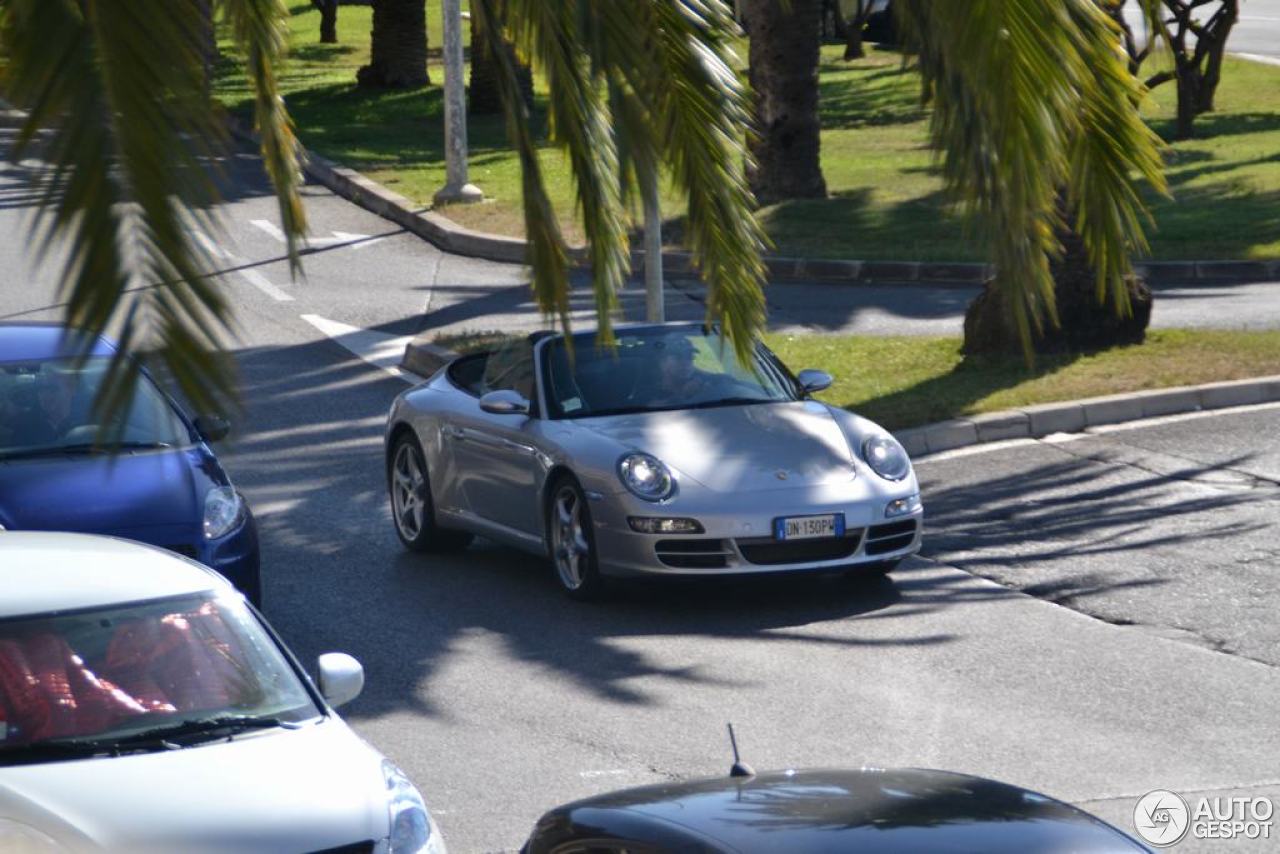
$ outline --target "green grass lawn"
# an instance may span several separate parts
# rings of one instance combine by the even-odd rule
[[[763,340],[795,372],[811,367],[831,372],[836,382],[818,397],[831,404],[855,411],[891,429],[919,426],[952,418],[1033,405],[1132,392],[1280,374],[1280,332],[1161,330],[1149,332],[1145,343],[1095,353],[1039,356],[1033,368],[1027,368],[1021,358],[962,357],[959,337],[796,335],[769,333]],[[439,337],[432,343],[462,353],[492,348],[510,336],[491,329]]]
[[[840,61],[841,45],[824,46],[820,71],[823,163],[830,199],[784,202],[760,212],[779,254],[874,259],[981,261],[954,209],[945,201],[925,138],[927,112],[920,105],[917,75],[902,68],[898,55],[881,51],[852,64]],[[1216,111],[1197,120],[1198,138],[1168,148],[1172,200],[1153,199],[1152,257],[1163,259],[1280,257],[1280,68],[1228,59]],[[437,54],[429,67],[433,86],[413,92],[361,91],[354,86],[356,68],[368,61],[370,10],[364,6],[340,7],[338,45],[318,45],[319,16],[308,3],[293,6],[292,55],[282,73],[282,87],[304,143],[315,152],[355,168],[424,205],[444,182],[442,72]],[[490,199],[481,205],[448,207],[445,214],[470,227],[507,234],[522,234],[518,162],[508,147],[500,117],[470,117],[471,177]],[[572,240],[580,240],[567,162],[560,152],[545,146],[540,154],[552,199]],[[233,110],[248,111],[249,92],[233,56],[219,64],[214,94]],[[1171,83],[1152,91],[1144,108],[1159,132],[1171,134],[1176,94]],[[679,193],[667,187],[662,205],[676,235],[683,206]],[[433,53],[438,51],[442,35],[438,4],[428,3],[428,33]],[[541,102],[534,120],[543,121]]]
[[[767,335],[765,341],[794,370],[812,367],[830,371],[836,383],[819,397],[830,403],[856,411],[892,429],[931,423],[955,417],[1052,402],[1144,390],[1280,374],[1280,332],[1161,330],[1148,333],[1146,343],[1087,355],[1040,356],[1031,371],[1018,359],[962,358],[959,338],[816,336]]]

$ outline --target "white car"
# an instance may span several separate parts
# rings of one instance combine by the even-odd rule
[[[319,656],[317,688],[266,623],[225,579],[197,563],[149,546],[89,535],[0,532],[0,852],[205,852],[443,854],[446,848],[417,790],[400,770],[355,734],[332,710],[361,692],[364,671],[356,660],[339,652]]]

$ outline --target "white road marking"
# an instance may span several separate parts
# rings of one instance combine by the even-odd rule
[[[236,271],[241,277],[275,300],[283,302],[294,301],[294,297],[270,282],[266,277],[256,270],[250,268]]]
[[[1259,63],[1280,66],[1280,58],[1248,53],[1235,53],[1234,56]]]
[[[416,384],[423,381],[422,377],[399,366],[405,349],[414,336],[396,336],[359,328],[311,314],[305,314],[300,317],[361,359],[410,384]]]
[[[279,242],[285,243],[285,236],[281,229],[269,220],[256,219],[250,221],[250,223],[274,238]]]
[[[936,461],[942,461],[1039,443],[1060,444],[1088,438],[1093,435],[1121,432],[1232,414],[1243,414],[1280,409],[1280,402],[1266,403],[1176,414],[1088,428],[1080,433],[1053,433],[1040,439],[1022,438],[974,445],[919,457],[917,462],[921,464]]]
[[[219,246],[206,234],[199,230],[193,229],[192,233],[195,238],[210,255],[216,258],[229,259],[233,257],[232,253],[228,252]]]
[[[304,240],[308,246],[313,247],[331,246],[338,244],[352,244],[351,249],[361,249],[381,242],[384,238],[372,238],[368,234],[351,233],[335,230],[332,237],[308,237]],[[269,220],[256,219],[249,222],[266,233],[282,244],[286,242],[286,237],[280,228]]]
[[[611,776],[625,776],[631,773],[624,769],[610,769],[606,770],[592,770],[580,771],[579,775],[584,778],[593,778]]]
[[[917,459],[919,463],[948,460],[1029,445],[1037,444],[1039,440],[1028,438],[1018,438],[972,445],[922,456]]]

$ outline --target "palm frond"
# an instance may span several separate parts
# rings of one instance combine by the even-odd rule
[[[1055,233],[1061,223],[1056,199],[1067,187],[1073,226],[1079,229],[1099,273],[1099,287],[1120,310],[1128,304],[1123,278],[1130,272],[1130,253],[1146,247],[1142,226],[1147,211],[1131,180],[1134,172],[1162,188],[1156,139],[1143,125],[1137,111],[1138,86],[1120,52],[1118,32],[1093,1],[983,0],[955,3],[944,0],[909,0],[895,5],[919,46],[920,66],[933,107],[929,133],[940,157],[945,182],[979,223],[997,269],[996,284],[1030,359],[1032,336],[1046,320],[1057,323],[1049,258],[1060,250]]]
[[[471,11],[488,43],[496,67],[495,82],[504,110],[508,133],[521,163],[522,196],[528,247],[528,262],[532,271],[535,298],[544,313],[557,315],[564,329],[569,329],[568,252],[558,220],[547,193],[538,158],[536,141],[530,126],[530,116],[520,91],[516,67],[511,54],[502,45],[507,9],[504,0],[472,0]]]
[[[96,406],[111,415],[130,397],[138,373],[128,354],[141,346],[154,346],[157,356],[177,368],[174,374],[193,377],[181,389],[198,405],[215,405],[232,397],[231,377],[225,371],[211,371],[207,347],[227,329],[228,311],[220,289],[203,277],[208,259],[186,239],[190,220],[207,220],[208,206],[215,197],[209,157],[220,134],[203,95],[203,65],[193,6],[153,0],[110,7],[59,0],[15,0],[8,5],[2,38],[9,54],[4,91],[29,113],[10,156],[38,155],[47,165],[41,208],[45,216],[36,222],[43,256],[64,238],[70,238],[61,284],[68,325],[102,333],[120,314],[120,352],[112,361]],[[146,280],[152,287],[132,288]]]
[[[191,228],[214,229],[216,157],[223,151],[226,136],[206,95],[201,17],[196,0],[135,0],[120,4],[82,3],[72,0],[11,0],[5,4],[0,40],[8,57],[2,84],[6,96],[28,113],[9,157],[37,156],[46,164],[40,208],[34,227],[41,259],[53,249],[66,250],[60,289],[68,325],[95,334],[113,330],[120,345],[95,403],[103,424],[119,420],[138,379],[138,363],[129,356],[146,351],[166,367],[184,395],[199,409],[222,410],[236,401],[231,363],[218,355],[231,333],[231,313],[218,280],[206,276],[212,262],[191,238]],[[277,156],[274,175],[283,194],[286,231],[295,239],[303,229],[295,148],[291,157]],[[269,84],[271,63],[281,54],[282,41],[263,46],[268,39],[253,26],[243,25],[243,37],[257,48],[251,75]],[[261,23],[287,15],[277,0],[228,0],[243,16],[255,11]],[[279,125],[288,126],[281,102],[275,97],[262,126],[265,139],[280,140]],[[263,143],[283,153],[286,144]]]
[[[287,53],[289,11],[284,0],[221,0],[236,40],[245,58],[248,76],[255,90],[255,127],[261,138],[260,148],[266,170],[276,192],[291,270],[296,275],[301,269],[297,245],[308,229],[299,191],[302,184],[301,150],[276,81],[275,70]]]
[[[630,266],[626,222],[617,180],[618,160],[605,87],[598,69],[589,61],[590,16],[575,3],[540,0],[504,0],[502,18],[518,50],[540,68],[547,81],[549,133],[552,142],[564,150],[571,164],[578,210],[586,236],[601,344],[611,342],[611,315],[617,305],[617,292],[623,285]],[[555,307],[567,328],[568,281],[547,282],[535,272],[535,294],[543,308]]]
[[[1160,151],[1163,144],[1157,134],[1141,119],[1137,107],[1145,91],[1116,47],[1120,38],[1119,26],[1090,3],[1073,7],[1080,38],[1080,48],[1092,73],[1082,78],[1080,130],[1073,138],[1069,153],[1070,177],[1067,188],[1074,229],[1081,237],[1097,272],[1097,299],[1109,299],[1116,312],[1126,314],[1130,311],[1128,288],[1122,283],[1131,270],[1131,257],[1149,250],[1143,226],[1151,219],[1133,178],[1135,174],[1160,193],[1168,194]]]
[[[552,138],[568,151],[591,254],[601,328],[607,341],[610,333],[607,313],[626,272],[625,202],[659,170],[665,170],[688,197],[687,239],[708,287],[708,320],[720,321],[741,358],[746,358],[764,325],[763,264],[764,233],[753,215],[754,202],[747,184],[745,135],[751,123],[751,106],[742,83],[732,69],[731,38],[738,32],[728,6],[721,0],[656,0],[624,4],[600,0],[478,0],[487,17],[499,11],[517,49],[532,60],[548,79]],[[557,307],[561,284],[547,283],[534,263],[535,291],[544,310]],[[525,155],[526,225],[532,240],[546,226],[533,218],[543,202],[530,205],[528,159]],[[531,142],[522,121],[511,130],[518,151]]]

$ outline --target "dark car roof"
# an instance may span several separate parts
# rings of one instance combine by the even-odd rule
[[[21,361],[27,360],[36,361],[69,357],[79,352],[79,344],[91,339],[90,355],[112,355],[115,351],[114,345],[101,336],[90,336],[77,330],[70,330],[63,325],[54,323],[0,323],[0,362]]]
[[[807,854],[843,852],[985,852],[995,854],[1058,851],[1093,852],[1134,852],[1147,850],[1111,826],[1072,806],[1015,786],[955,773],[917,769],[780,771],[748,778],[724,778],[623,790],[553,809],[540,823],[529,851],[539,853],[540,834],[550,843],[566,841],[579,831],[597,834],[604,830],[630,842],[669,847],[675,839],[697,850]]]

